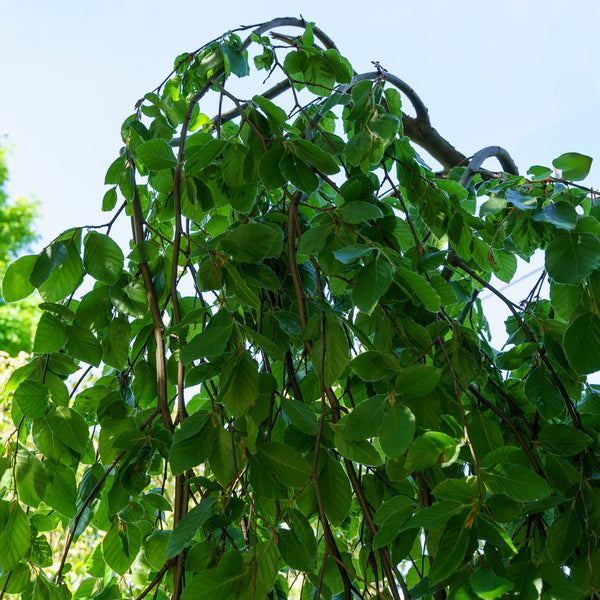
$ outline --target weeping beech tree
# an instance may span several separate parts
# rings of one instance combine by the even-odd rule
[[[19,300],[37,289],[44,302],[30,362],[14,372],[9,382],[14,428],[2,441],[0,464],[0,595],[36,599],[97,598],[250,599],[483,598],[595,598],[600,584],[599,390],[585,378],[600,368],[600,211],[593,192],[574,182],[586,177],[592,159],[573,152],[558,157],[551,168],[536,165],[523,177],[505,149],[492,146],[466,158],[432,127],[425,104],[407,84],[377,64],[371,73],[357,74],[325,33],[301,19],[282,18],[254,27],[247,40],[232,32],[176,59],[173,73],[139,101],[120,129],[124,147],[107,171],[103,210],[116,212],[107,224],[64,231],[38,255],[23,256],[10,265],[2,284],[5,300]],[[505,297],[495,282],[511,282],[519,257],[527,262],[538,249],[545,253],[545,274],[525,299]],[[507,308],[507,346],[494,348],[479,291],[497,296]],[[132,220],[130,247],[110,236],[116,219]],[[252,92],[232,90],[251,70],[256,72]],[[441,164],[434,173],[417,154],[416,144]],[[482,167],[491,156],[500,160],[502,173]],[[550,299],[539,291],[547,274]]]

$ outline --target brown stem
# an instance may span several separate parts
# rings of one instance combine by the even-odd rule
[[[112,462],[103,475],[88,495],[74,519],[73,524],[70,530],[69,535],[66,540],[64,546],[60,564],[55,580],[56,585],[60,584],[64,567],[69,550],[74,538],[75,532],[84,512],[102,486],[108,476],[127,452],[127,450],[123,450]]]
[[[493,293],[508,307],[528,339],[537,345],[537,341],[532,334],[514,307],[513,303],[499,291],[462,262],[456,254],[449,256],[449,261],[452,265],[460,268]],[[543,348],[537,347],[539,356],[551,373],[564,401],[574,425],[577,429],[582,429],[582,425],[581,420],[569,395],[549,360]],[[599,467],[598,459],[594,456],[595,461]]]
[[[142,262],[139,267],[143,280],[147,299],[151,314],[156,347],[156,353],[155,357],[157,378],[157,406],[160,412],[166,429],[172,432],[174,428],[169,407],[167,391],[167,381],[164,336],[164,326],[148,263]],[[132,201],[134,238],[136,245],[145,239],[143,227],[143,216],[140,199],[134,177],[134,196]],[[130,158],[131,165],[134,169],[132,156]]]
[[[167,560],[167,561],[159,571],[147,587],[137,596],[136,596],[135,600],[142,600],[152,589],[160,584],[167,570],[171,568],[176,562],[176,557],[171,558]]]

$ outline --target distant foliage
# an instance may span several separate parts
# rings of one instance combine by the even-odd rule
[[[0,277],[3,275],[9,263],[30,246],[37,238],[34,227],[34,223],[38,213],[38,202],[25,198],[19,198],[13,201],[9,199],[5,188],[8,178],[7,159],[8,151],[7,147],[0,147]],[[30,352],[32,345],[32,338],[38,318],[37,304],[29,299],[7,305],[0,295],[0,351],[5,351],[15,358],[21,351]]]
[[[257,27],[245,42],[234,31],[175,60],[175,69],[160,86],[140,100],[121,128],[124,149],[107,170],[103,210],[115,212],[106,225],[63,232],[39,254],[20,257],[7,269],[2,289],[6,301],[17,301],[37,290],[43,301],[30,361],[9,379],[14,427],[2,441],[0,457],[0,598],[12,594],[24,599],[109,598],[240,599],[332,598],[579,599],[596,597],[600,583],[599,396],[586,377],[600,369],[600,210],[593,192],[581,185],[592,159],[576,153],[563,154],[551,167],[535,166],[524,177],[504,149],[491,146],[467,159],[432,127],[424,104],[410,87],[376,63],[373,72],[358,75],[323,32],[299,19],[277,19]],[[494,283],[514,280],[519,257],[527,262],[537,250],[545,254],[545,273],[526,299],[509,300]],[[506,347],[493,348],[480,291],[497,296],[509,310]],[[110,237],[114,221],[130,217],[133,235],[128,249]],[[229,86],[253,67],[255,89],[240,96]],[[442,165],[435,174],[418,155],[414,143]],[[500,159],[502,173],[481,166],[490,156]],[[549,279],[550,299],[539,295],[544,277]]]

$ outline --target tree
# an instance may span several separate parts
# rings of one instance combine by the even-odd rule
[[[37,238],[33,225],[38,213],[38,202],[23,198],[10,202],[5,186],[8,179],[7,158],[8,149],[0,147],[0,277],[4,274],[9,262],[14,259],[31,245]],[[21,352],[30,352],[32,345],[32,337],[37,321],[37,315],[36,304],[29,299],[7,305],[0,296],[0,350],[15,358]]]
[[[597,596],[599,566],[598,393],[585,377],[600,368],[599,270],[600,226],[594,192],[577,183],[588,174],[591,158],[570,152],[521,176],[506,150],[490,146],[468,159],[437,133],[421,100],[409,86],[376,63],[374,72],[357,75],[324,32],[302,20],[285,18],[257,26],[244,42],[235,31],[175,60],[175,71],[139,101],[121,129],[124,149],[107,170],[103,209],[116,212],[106,225],[63,232],[39,254],[21,257],[9,266],[3,284],[5,298],[22,299],[36,288],[44,301],[30,362],[12,374],[14,434],[4,441],[0,531],[3,592],[27,598],[190,598],[591,598]],[[523,304],[510,301],[492,282],[513,280],[519,257],[528,261],[537,249],[544,252],[551,299],[542,298],[537,285]],[[507,305],[508,351],[493,349],[479,293],[484,288]],[[260,79],[282,81],[244,101],[231,91],[232,76],[247,77],[252,61]],[[133,233],[127,255],[110,235],[114,221],[130,216]],[[435,174],[418,156],[411,141],[425,149],[443,168]],[[498,157],[504,172],[482,169],[489,157]],[[46,531],[60,530],[63,543],[52,549]],[[414,119],[402,112],[401,93],[417,112]],[[94,383],[85,387],[81,373],[97,367]],[[279,32],[284,27],[300,28],[299,38]],[[94,286],[76,296],[84,279]],[[216,117],[207,115],[212,96]]]

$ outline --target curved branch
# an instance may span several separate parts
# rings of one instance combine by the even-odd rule
[[[254,29],[253,33],[258,36],[268,32],[274,28],[283,27],[298,27],[304,29],[306,29],[307,22],[303,19],[292,17],[281,17],[261,24]],[[315,25],[312,30],[316,38],[320,40],[327,49],[333,49],[338,50],[337,47],[331,38]],[[243,43],[240,49],[243,51],[245,49],[251,44],[251,36],[249,36]]]
[[[503,148],[499,146],[490,146],[477,151],[471,158],[458,183],[465,188],[468,188],[473,179],[474,175],[479,171],[484,161],[490,158],[495,157],[499,160],[504,171],[515,176],[519,174],[516,164],[508,152]],[[461,312],[458,322],[463,323],[478,295],[478,291],[475,289],[470,299],[466,304]],[[448,251],[448,263],[452,263],[458,260],[458,256],[452,247],[449,244]],[[440,275],[448,282],[452,274],[452,270],[449,266],[445,266]]]
[[[465,188],[469,186],[474,176],[481,167],[484,161],[493,157],[497,158],[500,162],[504,172],[514,175],[519,175],[518,168],[509,153],[503,148],[499,146],[490,146],[480,150],[473,155],[459,181],[460,184]]]
[[[392,84],[405,94],[413,106],[416,112],[416,119],[425,124],[430,125],[430,121],[427,107],[425,105],[413,88],[400,78],[386,71],[374,71],[355,75],[352,82],[346,86],[344,91],[351,89],[357,82],[365,80],[372,80],[380,78]]]

